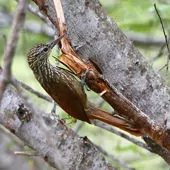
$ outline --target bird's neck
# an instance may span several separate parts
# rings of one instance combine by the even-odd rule
[[[53,67],[50,63],[48,57],[46,57],[42,59],[38,59],[32,58],[29,62],[29,64],[34,73],[35,77],[39,80],[37,81],[41,81],[39,82],[42,83],[49,81],[50,81],[50,80],[53,76]]]

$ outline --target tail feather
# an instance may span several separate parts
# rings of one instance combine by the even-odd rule
[[[142,134],[141,130],[133,127],[131,123],[123,118],[122,118],[118,116],[112,115],[107,112],[104,111],[97,108],[94,109],[90,111],[88,111],[88,115],[89,119],[96,119],[108,124],[119,128],[127,132],[136,136],[142,136]]]

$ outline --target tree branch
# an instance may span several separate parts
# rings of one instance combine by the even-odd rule
[[[19,0],[17,10],[16,8],[16,13],[13,20],[12,27],[11,35],[7,43],[7,44],[4,55],[4,67],[2,75],[0,81],[0,103],[4,91],[7,85],[10,80],[11,76],[11,68],[12,62],[14,55],[18,39],[20,31],[23,25],[25,18],[25,12],[27,8],[27,0]]]
[[[101,147],[97,145],[94,146],[102,153],[113,161],[119,164],[120,165],[122,166],[120,167],[126,168],[128,170],[136,170],[128,165],[127,164],[127,163],[123,161],[118,159],[114,156],[110,154],[105,150]]]
[[[27,121],[21,122],[18,117],[20,105],[24,104],[23,99],[19,97],[13,87],[9,86],[3,95],[2,101],[2,105],[0,107],[0,123],[25,142],[25,144],[36,150],[38,154],[42,156],[50,165],[58,169],[85,169],[109,169],[107,168],[113,169],[105,160],[99,153],[88,139],[86,139],[79,137],[70,129],[69,129],[59,121],[50,118],[50,116],[39,111],[37,113],[33,113],[32,110],[24,105],[25,109],[23,111],[23,115],[25,111],[26,112],[31,112],[33,116],[30,121],[26,122]]]
[[[169,90],[158,74],[156,74],[143,57],[116,25],[106,14],[97,0],[86,1],[68,0],[67,1],[63,0],[62,3],[67,26],[69,39],[73,48],[81,58],[86,61],[90,59],[96,63],[103,73],[104,77],[109,82],[112,87],[116,87],[119,91],[131,101],[133,105],[128,105],[132,112],[127,112],[128,117],[145,128],[143,129],[152,137],[156,137],[154,140],[170,150],[169,138],[170,120],[170,102],[169,104],[170,97]],[[39,4],[40,9],[43,10],[57,28],[57,24],[55,10],[52,0],[46,0]],[[113,106],[117,109],[118,107],[121,111],[125,111],[124,107],[127,101],[122,104],[121,100],[122,94],[112,98],[116,102]],[[145,114],[145,118],[141,119],[138,112],[141,110]],[[164,130],[165,122],[165,114],[167,118],[166,128]],[[159,135],[159,127],[161,129],[163,136]],[[141,109],[135,112],[135,106]],[[162,147],[162,152],[166,151]],[[38,1],[35,0],[38,5]]]

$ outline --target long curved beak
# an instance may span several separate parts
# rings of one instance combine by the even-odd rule
[[[48,44],[51,49],[57,44],[59,43],[61,39],[66,35],[64,34],[60,36],[60,37],[53,41],[49,43]]]

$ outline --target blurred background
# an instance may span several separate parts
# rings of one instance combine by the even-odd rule
[[[133,41],[135,45],[143,55],[159,74],[164,78],[168,83],[170,79],[166,76],[166,69],[161,69],[166,65],[168,54],[165,44],[165,40],[159,19],[154,8],[154,3],[156,3],[162,18],[168,38],[170,38],[170,0],[164,0],[157,1],[149,0],[139,1],[133,0],[100,0],[107,13],[116,23],[125,34]],[[118,136],[94,126],[85,123],[78,127],[79,121],[75,123],[70,123],[72,119],[58,107],[56,113],[60,113],[59,118],[66,118],[69,127],[76,129],[80,136],[87,136],[91,141],[100,146],[120,160],[126,162],[129,166],[137,169],[138,170],[149,170],[154,167],[157,170],[165,170],[169,168],[162,158],[145,150]],[[27,84],[41,93],[46,94],[34,77],[27,64],[26,55],[30,48],[39,43],[51,41],[54,34],[53,30],[37,16],[33,14],[28,10],[27,13],[24,28],[21,33],[12,67],[13,76],[19,80]],[[37,158],[18,156],[14,155],[14,151],[22,150],[20,151],[29,150],[23,143],[13,136],[2,127],[0,127],[0,170],[4,170],[27,169],[31,170],[44,169],[53,169],[46,164],[41,158]],[[16,9],[17,1],[13,0],[8,1],[2,0],[0,2],[0,65],[3,66],[3,55],[6,42],[10,34],[12,19]],[[52,104],[43,100],[28,92],[28,94],[37,106],[48,113],[51,112]],[[102,100],[97,95],[90,91],[87,96],[98,105]],[[102,103],[101,108],[112,111],[110,107],[106,103]],[[115,166],[120,167],[119,169],[124,169],[118,163],[109,159]],[[30,1],[30,3],[35,9],[37,7]]]

